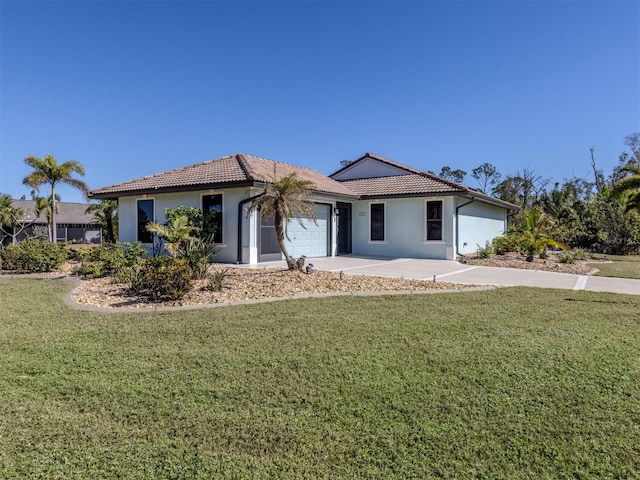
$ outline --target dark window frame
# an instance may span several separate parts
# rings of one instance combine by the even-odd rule
[[[155,199],[151,198],[142,198],[137,200],[136,204],[137,210],[136,209],[137,229],[136,240],[144,244],[153,244],[153,233],[146,231],[146,225],[155,220]],[[146,218],[147,213],[146,209],[141,209],[141,203],[150,203],[151,207],[151,219]],[[141,212],[145,214],[145,218],[141,218]]]
[[[426,226],[425,239],[427,242],[436,241],[443,241],[444,236],[443,233],[443,224],[444,202],[441,200],[426,200],[425,207],[425,216]],[[431,204],[433,206],[439,205],[439,209],[430,208]]]
[[[370,224],[369,227],[369,242],[386,242],[386,204],[382,202],[369,203]]]
[[[211,193],[209,194],[202,195],[201,202],[204,222],[211,221],[207,219],[207,212],[215,211],[215,221],[216,229],[214,235],[214,242],[218,244],[222,244],[224,239],[224,227],[223,223],[224,213],[223,214],[224,206],[224,193]],[[219,200],[210,203],[207,201],[211,199],[215,199]],[[206,229],[206,225],[202,226]]]

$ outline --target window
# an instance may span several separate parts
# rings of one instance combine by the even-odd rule
[[[143,243],[153,243],[153,233],[146,231],[146,225],[154,220],[154,200],[150,199],[146,199],[137,201],[137,240]]]
[[[385,203],[371,203],[370,206],[370,241],[385,241]]]
[[[223,243],[223,194],[211,194],[202,197],[203,224],[203,231],[207,234],[213,234],[215,243]]]
[[[443,227],[442,223],[443,203],[442,201],[426,201],[426,241],[439,241],[443,240]]]

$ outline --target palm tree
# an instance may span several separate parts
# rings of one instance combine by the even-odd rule
[[[25,230],[33,225],[37,220],[43,208],[41,204],[36,201],[36,203],[32,218],[29,222],[25,221],[21,222],[25,213],[21,208],[14,206],[11,197],[6,194],[0,194],[0,234],[11,237],[11,244],[15,244],[18,236]]]
[[[106,243],[116,243],[116,228],[118,203],[114,200],[101,200],[100,203],[90,205],[85,212],[87,214],[94,214],[94,219],[100,224],[101,228],[104,232],[104,239]]]
[[[614,193],[621,195],[626,193],[626,205],[625,210],[628,212],[632,210],[637,210],[640,214],[640,165],[629,163],[620,171],[627,174],[629,174],[617,181],[614,187]]]
[[[551,238],[556,226],[549,215],[545,213],[539,208],[534,208],[527,211],[524,216],[522,225],[518,228],[509,233],[515,236],[519,244],[528,254],[527,261],[533,261],[534,255],[537,255],[543,258],[547,248],[552,247],[560,248],[564,250],[569,250],[568,246]]]
[[[82,181],[72,177],[74,173],[84,176],[85,171],[83,166],[78,161],[68,161],[59,165],[52,155],[48,155],[41,159],[35,156],[28,156],[23,161],[34,170],[28,176],[23,179],[23,184],[30,186],[38,190],[41,185],[45,184],[49,184],[51,188],[51,216],[52,238],[53,243],[57,243],[56,202],[56,196],[55,187],[59,184],[66,184],[79,189],[86,194],[89,190],[87,185]]]
[[[43,211],[45,212],[47,223],[48,240],[51,242],[53,237],[52,222],[53,215],[52,210],[52,204],[51,197],[47,198],[41,197],[35,195],[35,191],[30,192],[36,204],[35,209],[38,215]],[[55,196],[55,215],[59,214],[60,210],[58,202],[62,199],[57,193]]]
[[[285,245],[285,239],[290,240],[287,234],[286,223],[293,219],[297,220],[303,227],[302,218],[310,218],[316,223],[316,219],[313,209],[313,202],[310,198],[313,182],[306,180],[298,179],[295,172],[276,180],[275,171],[273,181],[266,183],[263,193],[252,201],[248,211],[248,215],[256,210],[260,211],[263,218],[274,217],[276,234],[280,249],[286,260],[289,270],[294,270],[298,268],[296,263],[290,256]]]
[[[190,224],[187,215],[177,215],[164,225],[155,222],[151,222],[145,226],[148,231],[162,238],[165,243],[167,249],[171,255],[175,256],[181,247],[192,238],[192,232],[198,229],[198,228]]]

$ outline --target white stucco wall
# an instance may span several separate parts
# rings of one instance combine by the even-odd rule
[[[137,201],[141,199],[154,199],[155,220],[162,224],[166,219],[164,213],[166,209],[174,209],[180,206],[188,207],[202,208],[202,196],[212,194],[223,194],[223,236],[222,243],[218,245],[218,252],[214,260],[221,262],[237,262],[237,229],[238,203],[249,196],[249,191],[246,187],[221,190],[202,190],[190,192],[162,193],[156,195],[119,197],[119,238],[121,242],[135,242],[137,238]]]
[[[409,198],[359,201],[353,203],[352,218],[352,250],[354,255],[374,255],[379,256],[445,259],[453,259],[454,226],[453,221],[453,199],[449,197],[435,197],[428,200],[443,200],[443,241],[426,241],[426,198]],[[369,240],[370,234],[370,203],[385,203],[385,242],[373,242]]]
[[[461,254],[476,252],[479,247],[484,247],[487,241],[491,241],[494,238],[503,234],[507,227],[507,211],[502,208],[485,203],[476,201],[460,207],[458,211],[458,217],[459,225],[458,229],[459,235],[458,247]],[[469,201],[468,199],[459,199],[458,205],[463,205]]]

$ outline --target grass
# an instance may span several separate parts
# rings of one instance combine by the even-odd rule
[[[63,281],[0,278],[0,344],[0,478],[481,478],[536,479],[640,478],[640,296],[571,291],[514,288],[472,293],[314,299],[205,310],[154,313],[102,314],[69,309],[61,300],[71,285]]]
[[[640,255],[628,255],[624,256],[608,255],[605,257],[612,263],[599,263],[595,264],[598,270],[597,276],[614,277],[623,278],[640,279]],[[593,258],[603,258],[603,255],[597,255]]]

